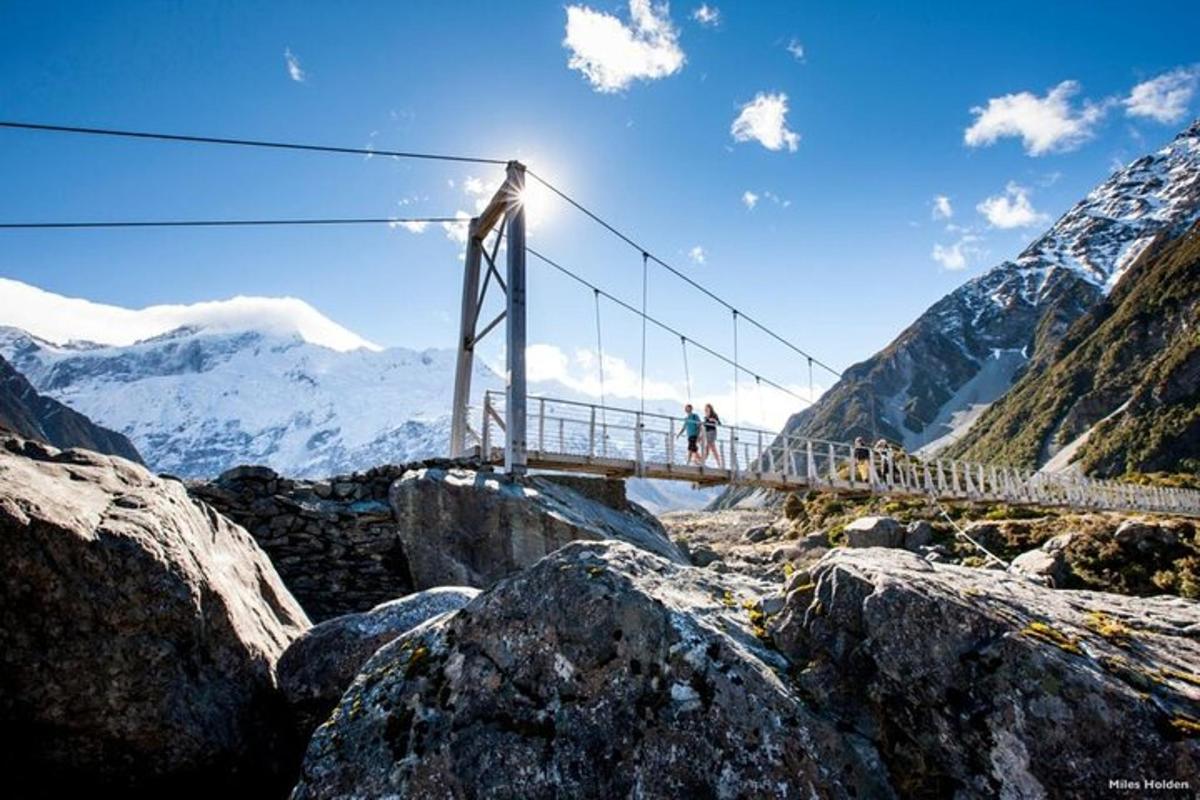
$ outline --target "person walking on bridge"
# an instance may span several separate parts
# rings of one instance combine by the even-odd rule
[[[706,404],[703,424],[704,430],[704,448],[701,463],[706,465],[710,453],[715,457],[718,467],[723,469],[723,458],[717,445],[718,435],[718,427],[722,422],[711,404]]]
[[[866,480],[869,475],[869,466],[868,462],[871,456],[871,450],[861,436],[854,439],[853,447],[854,469],[859,480]]]
[[[694,412],[692,404],[688,403],[684,407],[685,415],[683,425],[677,434],[677,438],[686,433],[688,451],[687,464],[700,463],[698,448],[698,439],[701,427],[701,418]]]

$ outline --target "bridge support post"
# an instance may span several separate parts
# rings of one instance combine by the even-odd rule
[[[510,474],[524,474],[527,469],[526,405],[527,399],[526,366],[526,251],[525,210],[520,200],[525,184],[525,167],[517,161],[508,164],[508,178],[506,183],[511,193],[507,227],[508,244],[507,251],[506,361],[508,374],[506,411],[508,416],[505,467]]]
[[[451,458],[460,458],[466,455],[468,420],[473,363],[482,249],[478,229],[479,220],[475,218],[469,224],[460,315],[460,328],[452,410],[450,453]],[[486,459],[486,453],[480,453]]]
[[[505,434],[505,466],[510,472],[523,473],[526,468],[526,387],[525,354],[526,342],[525,215],[521,195],[525,184],[525,167],[514,160],[508,164],[506,180],[480,214],[471,220],[468,233],[460,319],[460,328],[451,424],[450,455],[454,457],[466,456],[468,436],[472,433],[468,421],[474,353],[477,343],[506,320],[507,391],[504,411],[507,419],[501,427]],[[505,308],[481,329],[480,318],[489,287],[493,282],[506,295]],[[501,275],[496,263],[503,238],[508,238],[505,275]],[[493,229],[497,232],[489,249],[483,245]],[[483,445],[484,457],[491,455]],[[488,267],[483,273],[483,261]]]

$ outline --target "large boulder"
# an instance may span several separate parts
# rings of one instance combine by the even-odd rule
[[[934,537],[934,528],[927,520],[918,520],[908,524],[905,528],[903,544],[906,549],[916,552],[920,552],[922,548],[929,546],[932,542]]]
[[[768,626],[779,649],[798,667],[796,681],[812,702],[876,745],[898,790],[909,796],[1010,797],[1098,797],[1111,792],[1110,780],[1151,778],[1200,785],[1200,605],[1176,598],[1134,598],[1090,592],[1058,591],[1000,572],[929,563],[905,550],[834,551],[806,574],[795,576],[783,610]]]
[[[276,792],[303,744],[288,741],[285,708],[274,682],[274,665],[280,654],[310,623],[248,533],[189,497],[181,483],[158,478],[128,460],[75,450],[63,451],[0,434],[0,725],[5,743],[0,752],[5,789],[14,795],[67,796],[113,791],[125,796],[226,790]]]
[[[1065,586],[1072,573],[1066,556],[1066,549],[1077,534],[1069,532],[1048,540],[1039,548],[1022,553],[1011,561],[1013,569],[1033,577],[1044,579],[1053,587]]]
[[[1169,523],[1162,523],[1142,518],[1131,518],[1123,521],[1114,532],[1113,539],[1121,546],[1143,551],[1148,551],[1175,546],[1193,532],[1191,526],[1174,519]]]
[[[295,713],[300,733],[305,741],[317,726],[326,719],[363,664],[380,648],[402,634],[436,616],[461,609],[479,593],[477,589],[466,587],[439,587],[410,595],[378,606],[366,612],[346,615],[323,622],[311,628],[292,643],[279,660],[277,670],[279,687]]]
[[[879,547],[892,548],[904,546],[905,528],[893,518],[885,516],[866,516],[853,521],[843,528],[847,547],[858,548]]]
[[[414,586],[418,588],[446,585],[485,587],[524,568],[571,541],[612,539],[624,541],[679,564],[689,563],[656,519],[633,504],[622,510],[588,498],[570,488],[542,478],[517,479],[506,475],[462,469],[426,468],[409,471],[391,486],[390,501]]]
[[[612,541],[573,543],[496,585],[448,619],[428,624],[385,646],[366,664],[327,723],[315,732],[293,797],[518,798],[665,798],[890,797],[885,774],[864,739],[816,716],[786,683],[786,663],[763,643],[750,598],[770,588],[766,583],[683,566],[635,547]]]

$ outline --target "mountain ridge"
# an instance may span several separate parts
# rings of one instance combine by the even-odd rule
[[[257,331],[299,336],[306,341],[340,351],[363,349],[378,351],[383,349],[332,320],[301,299],[292,297],[260,297],[239,295],[228,299],[184,304],[161,304],[132,309],[56,294],[14,279],[0,278],[0,321],[60,347],[74,343],[104,346],[132,345],[182,328],[193,327],[213,331]]]
[[[997,400],[1025,370],[1048,357],[1073,323],[1098,303],[1119,283],[1129,267],[1159,234],[1178,235],[1200,216],[1200,123],[1197,119],[1156,152],[1137,159],[1100,183],[1017,256],[975,277],[937,301],[877,354],[845,370],[842,379],[811,407],[791,417],[784,430],[814,437],[845,440],[858,436],[887,436],[911,450],[943,446],[963,433],[950,421],[954,414],[968,414]],[[1004,353],[1012,354],[990,384],[991,391],[972,398],[971,407],[948,406],[964,386]]]
[[[106,454],[119,456],[140,464],[144,462],[134,445],[123,435],[96,424],[86,416],[51,398],[38,393],[29,381],[4,358],[0,356],[0,425],[24,437],[46,443],[61,449],[82,448]]]
[[[1074,469],[1109,477],[1129,472],[1199,470],[1200,443],[1200,249],[1200,224],[1198,220],[1185,234],[1172,238],[1162,233],[1129,268],[1129,273],[1106,299],[1077,321],[1046,363],[1027,371],[1008,393],[982,414],[977,425],[946,454],[977,459],[986,455],[1023,466]]]

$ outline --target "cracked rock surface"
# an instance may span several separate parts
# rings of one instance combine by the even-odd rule
[[[875,753],[860,736],[844,732],[807,708],[783,677],[788,664],[767,645],[746,601],[771,587],[763,582],[679,565],[623,543],[574,542],[492,588],[455,615],[413,631],[376,653],[349,689],[329,722],[314,734],[294,798],[353,796],[543,798],[852,796],[891,797]]]
[[[792,580],[783,611],[768,623],[774,642],[794,666],[798,687],[806,698],[873,743],[886,763],[895,788],[905,796],[1094,797],[1108,793],[1108,780],[1148,775],[1200,784],[1200,605],[1175,597],[1133,598],[1097,592],[1053,590],[1002,572],[932,564],[902,550],[838,550]]]

